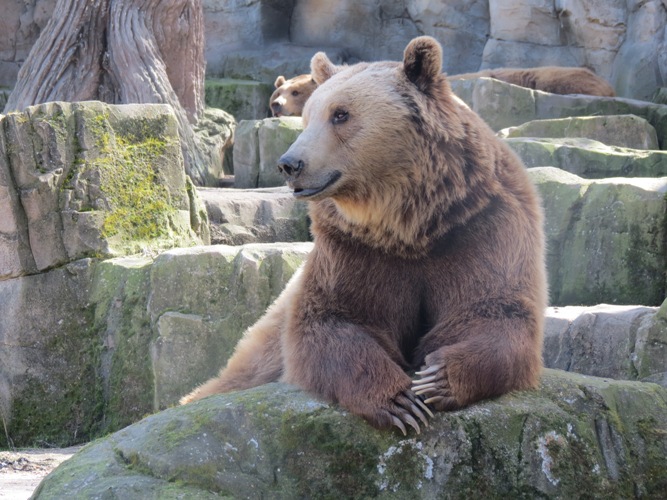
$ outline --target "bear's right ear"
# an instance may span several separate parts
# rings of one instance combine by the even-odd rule
[[[282,76],[278,76],[274,84],[275,88],[278,88],[283,85],[286,81],[285,77],[281,75]]]
[[[439,43],[434,38],[427,36],[422,36],[414,39],[408,44],[404,52],[404,60],[403,65],[404,71],[409,80],[415,84],[422,91],[426,91],[435,80],[440,76],[442,69],[442,49]]]
[[[314,81],[319,85],[320,85],[333,76],[338,70],[338,69],[328,58],[324,52],[318,52],[311,58],[311,75]]]

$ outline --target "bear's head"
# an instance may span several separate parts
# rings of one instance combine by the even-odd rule
[[[279,161],[279,167],[296,197],[304,200],[333,202],[338,213],[349,223],[359,227],[384,226],[380,232],[402,232],[406,241],[424,229],[415,227],[429,222],[417,212],[430,212],[465,195],[465,181],[461,173],[466,156],[461,140],[464,136],[464,126],[458,115],[465,104],[453,95],[446,78],[441,72],[442,49],[436,40],[430,37],[418,37],[407,45],[402,63],[394,62],[361,63],[351,66],[336,66],[322,53],[316,53],[311,62],[311,73],[318,86],[304,108],[304,130]],[[436,194],[447,181],[451,190]],[[403,229],[397,228],[397,216],[403,219]]]
[[[317,85],[310,74],[303,74],[288,80],[282,75],[277,78],[274,84],[276,88],[270,99],[270,106],[272,114],[276,117],[285,116],[301,116],[305,103],[317,87]]]

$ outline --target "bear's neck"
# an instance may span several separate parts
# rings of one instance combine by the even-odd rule
[[[424,195],[423,190],[421,196],[415,194],[402,200],[396,198],[361,204],[329,199],[313,203],[309,209],[312,222],[311,229],[316,238],[328,238],[347,241],[353,240],[389,255],[409,259],[419,258],[427,255],[436,243],[446,237],[449,232],[465,223],[484,209],[490,202],[493,196],[470,195],[457,202],[436,201]]]

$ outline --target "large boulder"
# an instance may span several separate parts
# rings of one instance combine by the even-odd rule
[[[529,174],[538,187],[544,204],[547,245],[547,264],[551,305],[592,305],[600,303],[658,305],[663,302],[665,287],[665,194],[667,190],[667,178],[617,178],[589,180],[553,167],[529,168]]]
[[[307,204],[296,199],[287,187],[277,187],[275,188],[241,189],[223,189],[199,188],[198,192],[207,209],[212,244],[239,245],[249,243],[310,241]]]
[[[4,214],[0,223],[0,280],[43,271],[86,257],[109,257],[208,242],[206,221],[191,183],[185,174],[175,115],[167,105],[109,105],[98,102],[68,103],[54,102],[31,107],[23,112],[6,114],[0,122],[0,213]]]
[[[607,145],[635,149],[660,149],[654,127],[644,119],[634,115],[611,115],[605,116],[571,117],[558,119],[536,120],[525,123],[518,126],[504,129],[498,132],[498,137],[507,138],[531,137],[538,138],[585,138],[601,142]]]
[[[667,176],[667,151],[662,151],[626,148],[606,145],[596,140],[581,138],[546,138],[517,137],[505,139],[505,142],[519,155],[526,167],[552,166],[586,178],[627,177],[660,177]]]
[[[420,436],[403,437],[396,431],[376,431],[359,418],[286,385],[274,384],[214,397],[154,415],[85,448],[50,474],[35,491],[34,499],[69,497],[178,498],[182,497],[283,498],[337,497],[348,498],[468,498],[477,494],[490,498],[532,496],[574,499],[582,494],[582,484],[590,497],[661,497],[667,484],[667,389],[654,384],[612,381],[546,369],[539,390],[514,393],[455,412],[437,414]]]

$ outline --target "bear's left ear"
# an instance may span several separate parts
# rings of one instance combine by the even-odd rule
[[[311,75],[316,84],[320,85],[333,76],[338,71],[338,67],[330,61],[324,52],[318,52],[311,58]]]
[[[280,75],[280,77],[279,75],[274,83],[274,85],[276,89],[283,85],[284,84],[286,80],[284,76]]]
[[[426,91],[435,79],[440,76],[442,69],[442,49],[440,45],[434,38],[427,36],[422,36],[414,39],[408,44],[404,52],[403,68],[405,73],[409,80],[415,84],[422,91]]]

